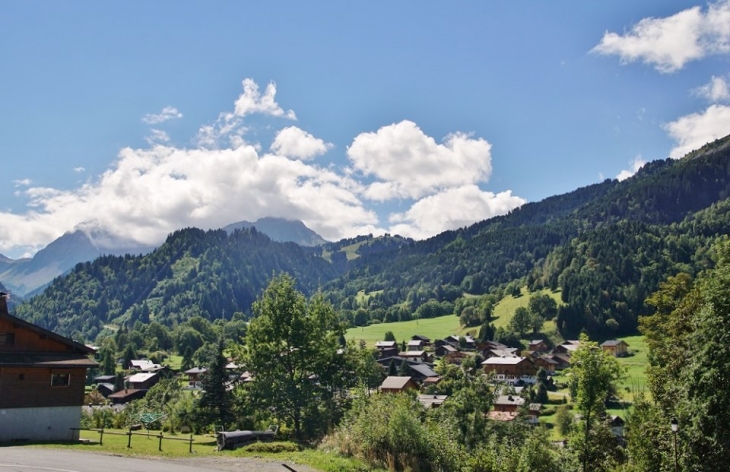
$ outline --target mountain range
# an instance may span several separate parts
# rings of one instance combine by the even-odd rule
[[[713,244],[727,237],[730,224],[730,138],[726,136],[678,160],[658,160],[647,164],[634,176],[624,181],[608,180],[520,207],[508,214],[420,241],[387,235],[379,237],[366,236],[310,247],[274,241],[254,228],[207,231],[192,229],[176,231],[159,247],[147,255],[106,256],[78,265],[65,276],[56,278],[41,294],[16,307],[17,315],[64,334],[91,339],[106,332],[107,327],[155,321],[171,327],[198,315],[211,320],[250,316],[251,305],[274,273],[287,272],[293,275],[304,293],[322,292],[351,326],[449,314],[464,315],[465,308],[483,300],[496,300],[525,286],[532,290],[549,289],[560,294],[561,302],[555,324],[563,337],[576,336],[582,329],[599,338],[635,332],[639,316],[651,312],[644,300],[668,277],[684,271],[693,276],[714,265]],[[489,322],[488,310],[480,310],[477,322]]]
[[[13,295],[21,297],[29,297],[37,293],[55,278],[67,272],[79,263],[93,260],[102,255],[147,254],[155,248],[116,237],[94,225],[86,224],[77,229],[63,235],[38,252],[31,258],[11,259],[0,254],[0,280]],[[276,218],[262,218],[253,223],[245,221],[234,223],[223,229],[230,234],[237,229],[255,227],[275,241],[284,242],[293,242],[302,246],[317,246],[327,242],[319,235],[305,226],[302,222]]]

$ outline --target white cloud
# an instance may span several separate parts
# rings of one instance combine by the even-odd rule
[[[295,126],[291,126],[283,129],[278,132],[270,149],[278,154],[292,158],[297,158],[307,160],[326,153],[333,145],[315,137]]]
[[[491,144],[480,138],[475,139],[464,133],[457,133],[447,136],[441,145],[425,134],[416,124],[410,121],[401,122],[380,128],[377,132],[363,133],[356,137],[347,152],[354,169],[368,176],[373,176],[378,180],[369,186],[365,194],[369,199],[381,201],[393,198],[419,198],[438,190],[486,181],[491,173]]]
[[[248,115],[260,114],[296,120],[296,116],[293,110],[284,111],[275,100],[276,92],[276,85],[272,82],[268,84],[263,95],[259,91],[259,86],[252,78],[245,78],[242,83],[244,91],[234,102],[234,112],[221,112],[214,123],[201,126],[194,140],[196,145],[210,149],[229,146],[238,147],[248,144],[243,137],[249,129],[243,125],[243,118]]]
[[[146,114],[142,119],[143,122],[147,124],[158,124],[173,119],[178,119],[183,117],[183,114],[179,112],[176,108],[171,106],[167,106],[158,114]]]
[[[0,212],[0,249],[22,246],[41,246],[83,222],[96,221],[111,233],[148,244],[160,243],[168,233],[178,228],[189,226],[216,228],[241,220],[253,220],[266,216],[275,216],[301,220],[324,237],[336,239],[357,234],[358,229],[376,225],[378,221],[376,214],[365,208],[355,193],[362,190],[357,183],[332,171],[284,157],[269,154],[261,156],[253,146],[247,145],[232,149],[184,149],[158,145],[150,149],[123,149],[119,154],[117,162],[96,181],[68,191],[38,187],[26,189],[24,195],[30,199],[28,212],[22,215]]]
[[[629,162],[630,166],[630,170],[623,170],[616,176],[616,180],[623,181],[634,175],[640,169],[646,164],[641,155],[638,155],[635,159]]]
[[[678,159],[712,141],[730,134],[730,106],[712,105],[703,112],[687,115],[664,125],[665,130],[677,143],[670,153],[671,158]]]
[[[389,219],[391,224],[390,232],[417,239],[426,238],[444,231],[460,228],[488,218],[504,214],[524,204],[526,200],[512,195],[510,190],[496,194],[482,191],[475,185],[466,185],[458,188],[451,188],[439,193],[424,198],[413,204],[409,210],[404,213],[392,214]]]
[[[15,187],[26,186],[26,187],[31,185],[32,184],[32,180],[27,178],[25,179],[13,180],[12,183],[13,183]]]
[[[150,129],[150,136],[144,137],[148,144],[153,145],[162,143],[166,143],[170,141],[169,135],[164,131],[157,129]]]
[[[725,54],[730,52],[730,0],[724,0],[709,5],[705,13],[698,5],[665,18],[646,18],[633,25],[630,30],[623,35],[611,32],[606,32],[598,45],[591,52],[607,55],[618,55],[623,63],[629,63],[640,60],[655,67],[659,72],[668,73],[676,71],[684,67],[686,63],[713,54]]]
[[[80,167],[75,167],[74,166],[73,171],[77,173],[81,173],[85,172],[86,169],[84,167],[78,166]]]
[[[730,88],[724,78],[712,76],[710,82],[693,90],[693,93],[698,96],[704,98],[712,103],[726,102],[730,100]]]
[[[241,117],[256,113],[278,117],[284,117],[292,120],[296,120],[296,115],[292,110],[284,111],[275,100],[276,90],[276,85],[273,81],[268,84],[263,95],[260,94],[258,85],[250,78],[245,78],[243,82],[244,93],[239,96],[235,103],[235,114]]]
[[[296,127],[287,127],[275,132],[268,154],[260,144],[245,142],[244,114],[259,113],[294,118],[293,112],[285,112],[274,102],[275,88],[271,83],[262,97],[253,82],[248,78],[244,83],[244,92],[236,102],[236,112],[222,112],[214,123],[200,127],[193,147],[183,148],[173,145],[164,131],[151,128],[148,148],[123,148],[105,172],[73,189],[34,187],[29,179],[14,181],[19,195],[27,198],[27,210],[22,214],[0,211],[0,252],[5,250],[33,252],[64,233],[83,225],[101,228],[108,236],[151,245],[161,243],[167,234],[182,227],[218,228],[240,220],[255,220],[265,216],[298,219],[327,239],[334,240],[369,233],[378,235],[386,232],[375,211],[364,203],[365,198],[383,201],[395,198],[418,199],[408,211],[390,216],[390,232],[418,238],[427,237],[509,211],[526,202],[509,191],[496,194],[482,191],[476,184],[489,178],[491,171],[491,146],[487,141],[461,133],[450,134],[440,144],[421,131],[415,123],[405,121],[356,136],[347,152],[351,164],[343,168],[330,163],[317,165],[307,160],[326,152],[332,145]]]

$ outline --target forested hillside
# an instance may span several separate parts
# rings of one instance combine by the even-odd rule
[[[730,136],[710,144],[680,160],[666,160],[649,163],[632,178],[622,182],[610,180],[524,206],[508,214],[419,241],[388,235],[379,237],[363,236],[316,248],[302,248],[292,243],[276,243],[252,228],[227,235],[225,231],[180,230],[171,235],[163,246],[147,256],[103,257],[91,263],[79,264],[69,275],[56,279],[44,293],[17,308],[18,315],[64,334],[76,334],[92,340],[106,324],[131,326],[135,321],[156,321],[171,328],[197,315],[210,320],[227,318],[238,312],[248,316],[252,302],[275,272],[292,273],[307,296],[319,287],[352,326],[461,312],[468,305],[463,298],[489,294],[493,300],[527,285],[533,290],[545,288],[561,291],[562,303],[556,321],[562,335],[574,337],[584,327],[594,336],[605,337],[636,331],[638,315],[651,313],[644,300],[669,276],[682,272],[694,275],[712,265],[708,252],[711,244],[728,233],[730,222]]]
[[[399,246],[396,250],[365,256],[353,261],[348,272],[328,285],[327,290],[332,300],[355,325],[373,319],[389,321],[411,317],[418,307],[432,300],[442,307],[434,312],[441,315],[453,308],[452,302],[466,293],[474,295],[485,294],[510,284],[526,284],[534,288],[561,289],[565,304],[558,323],[563,335],[573,335],[585,326],[593,335],[606,336],[635,331],[637,315],[647,312],[643,298],[657,289],[661,280],[681,270],[692,273],[707,267],[706,248],[718,237],[727,233],[730,222],[723,206],[709,208],[713,203],[722,202],[730,195],[730,138],[723,138],[677,161],[669,159],[648,164],[633,178],[623,182],[608,181],[524,206],[504,216],[491,219],[461,230],[447,232],[425,241]],[[372,294],[364,304],[357,299],[360,291]]]
[[[16,311],[19,316],[58,332],[94,339],[106,324],[131,326],[138,320],[144,323],[153,321],[172,327],[197,315],[207,319],[230,318],[237,312],[249,312],[251,304],[275,273],[287,272],[296,276],[300,290],[310,295],[322,282],[335,277],[333,267],[321,258],[306,253],[294,243],[275,243],[254,228],[234,231],[230,236],[224,230],[210,231],[187,229],[176,231],[156,251],[144,256],[103,256],[92,262],[78,264],[71,273],[57,279],[40,295],[17,307]]]

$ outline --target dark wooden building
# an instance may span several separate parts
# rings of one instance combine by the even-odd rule
[[[78,434],[70,429],[79,427],[83,401],[87,368],[98,366],[89,356],[94,353],[93,349],[8,314],[5,294],[0,294],[0,442],[19,440],[50,441],[78,439]]]

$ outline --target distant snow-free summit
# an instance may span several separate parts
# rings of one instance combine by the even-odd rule
[[[260,219],[253,223],[246,221],[234,223],[223,228],[229,234],[238,229],[254,227],[259,231],[265,234],[274,241],[281,242],[293,242],[301,246],[312,247],[328,243],[322,237],[298,220],[289,220],[281,218],[266,217]]]

